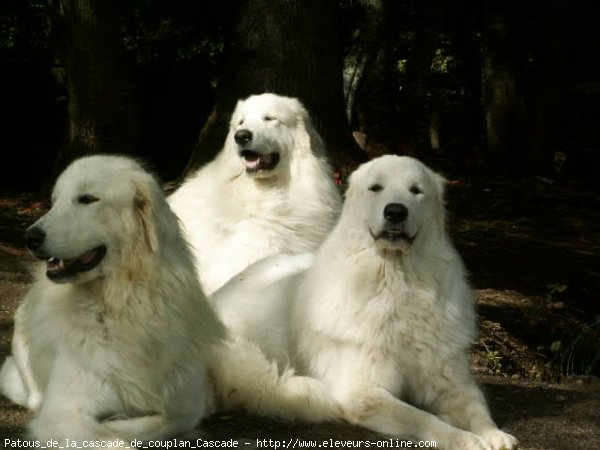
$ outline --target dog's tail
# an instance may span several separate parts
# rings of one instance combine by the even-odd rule
[[[312,422],[334,421],[342,417],[341,408],[324,385],[317,380],[309,377],[295,375],[292,369],[286,369],[283,374],[279,373],[275,362],[268,361],[264,354],[256,345],[242,338],[229,340],[216,347],[211,360],[211,371],[218,398],[225,409],[243,409],[250,413],[287,420],[294,419]]]

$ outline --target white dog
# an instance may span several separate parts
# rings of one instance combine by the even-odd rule
[[[346,200],[339,222],[316,255],[314,262],[306,255],[270,257],[253,265],[215,293],[213,299],[226,323],[238,333],[254,340],[283,367],[291,363],[299,372],[316,378],[328,386],[332,395],[342,406],[346,420],[387,435],[437,441],[438,448],[487,450],[512,449],[517,444],[514,438],[498,429],[492,420],[484,399],[470,371],[469,350],[477,332],[472,291],[466,281],[463,265],[446,232],[442,178],[416,160],[408,157],[384,156],[363,165],[351,176]]]
[[[241,406],[251,411],[277,416],[311,419],[306,402],[319,405],[316,415],[324,419],[336,415],[337,407],[321,390],[322,386],[315,381],[286,372],[280,378],[274,364],[267,361],[255,345],[243,340],[227,340],[226,331],[207,301],[200,287],[190,251],[184,240],[176,217],[171,211],[157,183],[138,163],[124,157],[96,155],[77,160],[60,176],[53,191],[51,210],[25,232],[26,243],[32,254],[42,260],[34,283],[16,314],[12,356],[5,361],[0,374],[0,391],[16,402],[34,410],[37,414],[28,426],[30,437],[45,443],[52,438],[64,445],[65,439],[93,447],[128,447],[134,438],[143,442],[172,437],[194,427],[220,403],[225,407]]]
[[[194,250],[201,285],[208,296],[234,275],[259,259],[275,253],[296,253],[314,250],[320,245],[334,224],[341,207],[341,197],[333,181],[332,171],[326,159],[323,143],[313,127],[307,112],[297,99],[262,93],[239,102],[231,118],[230,129],[224,147],[218,156],[189,179],[169,198],[169,203],[183,223],[187,238]]]

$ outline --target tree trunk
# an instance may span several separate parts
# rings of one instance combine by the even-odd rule
[[[434,58],[442,23],[442,4],[437,0],[430,0],[418,4],[414,25],[415,39],[409,54],[403,79],[400,83],[397,68],[398,56],[395,50],[398,40],[397,21],[399,12],[392,0],[384,0],[377,32],[378,48],[374,48],[374,57],[369,60],[360,88],[359,111],[362,131],[367,135],[367,151],[370,156],[376,156],[387,153],[405,154],[421,156],[419,141],[425,141],[424,137],[418,133],[426,128],[419,126],[426,113],[427,94],[429,90],[431,76],[431,65]]]
[[[400,147],[405,149],[405,152],[418,157],[424,157],[425,148],[423,144],[426,140],[422,132],[426,129],[420,125],[425,118],[427,102],[427,95],[430,89],[431,81],[431,69],[438,45],[439,37],[442,30],[444,11],[444,3],[439,0],[429,0],[417,3],[419,7],[415,24],[415,32],[416,36],[407,61],[400,99]]]
[[[552,0],[548,5],[545,27],[545,33],[541,61],[540,74],[530,120],[530,132],[529,167],[532,174],[548,176],[554,174],[554,156],[557,145],[558,131],[560,116],[560,105],[565,54],[564,39],[564,29],[568,6],[566,0]]]
[[[365,78],[365,71],[372,66],[374,60],[379,52],[383,37],[382,28],[387,11],[386,0],[371,0],[362,3],[363,20],[358,24],[350,40],[347,53],[344,60],[344,96],[346,104],[346,111],[347,119],[352,127],[359,128],[357,117],[356,104],[358,91]]]
[[[516,20],[516,11],[515,0],[511,0],[507,3],[487,0],[485,4],[485,24],[484,41],[485,45],[484,62],[484,102],[487,139],[487,151],[481,156],[490,171],[516,174],[528,165],[525,150],[524,104],[519,85],[520,79],[519,68],[521,67],[519,55],[517,28],[512,20]]]
[[[62,0],[64,15],[55,14],[55,26],[63,27],[63,35],[61,41],[65,46],[62,50],[66,65],[66,79],[68,90],[68,128],[65,142],[55,162],[55,175],[74,159],[85,154],[102,153],[138,154],[141,135],[141,109],[132,72],[122,51],[119,10],[119,0]]]
[[[271,92],[281,95],[296,97],[305,105],[325,142],[334,165],[340,168],[352,166],[366,158],[353,140],[345,117],[342,82],[342,64],[337,25],[337,2],[329,0],[244,0],[237,6],[225,64],[217,89],[217,105],[203,129],[197,146],[188,164],[187,173],[212,158],[221,149],[227,132],[230,115],[238,99],[265,92]]]
[[[362,45],[367,56],[362,76],[358,83],[355,102],[356,116],[360,131],[366,135],[365,149],[370,157],[375,157],[389,153],[403,153],[398,147],[398,137],[397,132],[400,119],[397,109],[399,86],[398,82],[397,59],[394,49],[398,36],[398,32],[395,23],[397,17],[391,0],[373,1],[372,8],[366,18],[364,28],[365,40]]]
[[[480,39],[475,38],[481,24],[481,6],[479,0],[467,0],[462,2],[458,15],[459,21],[456,27],[455,51],[458,56],[459,72],[464,84],[464,96],[465,118],[463,138],[467,149],[479,149],[484,143],[484,125],[482,105],[482,51]]]

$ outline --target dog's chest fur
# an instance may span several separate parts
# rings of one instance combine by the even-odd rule
[[[473,318],[473,310],[468,301],[458,301],[454,298],[441,296],[441,292],[454,292],[455,288],[442,285],[450,278],[438,272],[439,278],[422,279],[421,274],[410,267],[397,261],[384,261],[369,253],[355,260],[351,258],[340,263],[339,272],[343,276],[331,276],[326,291],[317,302],[313,301],[309,304],[313,331],[324,337],[326,341],[351,345],[365,373],[371,373],[378,383],[385,385],[392,391],[398,390],[403,378],[422,377],[431,372],[439,373],[444,371],[448,361],[465,354],[473,338],[472,327],[465,327]],[[441,265],[438,269],[443,272],[454,268]]]
[[[313,250],[321,243],[335,222],[339,209],[339,200],[337,192],[306,185],[306,181],[291,179],[281,183],[277,180],[257,181],[243,174],[227,179],[213,174],[218,166],[206,168],[206,174],[194,180],[196,193],[193,208],[176,207],[176,212],[180,214],[185,225],[187,239],[194,247],[201,283],[208,295],[236,274],[255,261],[275,253],[300,253]],[[182,196],[189,196],[182,191],[174,201],[179,202]],[[209,186],[211,180],[216,183]]]

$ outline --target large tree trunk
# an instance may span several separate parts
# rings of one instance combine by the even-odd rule
[[[370,157],[375,157],[389,153],[407,153],[399,147],[398,125],[401,120],[397,107],[398,103],[399,77],[397,66],[398,58],[395,48],[398,38],[398,29],[396,25],[399,13],[394,8],[393,0],[380,0],[372,2],[365,2],[365,7],[370,9],[363,26],[364,33],[362,45],[366,54],[364,67],[361,79],[357,82],[355,105],[355,115],[359,126],[359,130],[365,134],[365,149]]]
[[[361,2],[363,20],[359,23],[349,39],[348,47],[344,62],[344,96],[346,104],[346,111],[347,119],[351,126],[358,128],[360,124],[357,116],[356,103],[359,90],[365,79],[366,72],[372,65],[382,45],[384,19],[388,13],[387,0],[369,0]]]
[[[558,128],[560,117],[560,105],[565,54],[564,37],[565,20],[568,9],[567,0],[553,0],[548,3],[547,7],[543,48],[541,57],[540,74],[530,119],[530,131],[529,168],[532,174],[548,176],[554,174],[554,157],[558,139]]]
[[[187,172],[193,170],[203,163],[213,158],[223,145],[231,113],[238,99],[265,92],[271,92],[281,95],[296,97],[307,107],[316,126],[325,142],[334,165],[340,168],[351,166],[365,159],[364,155],[353,140],[345,117],[342,84],[342,65],[337,26],[337,2],[330,0],[247,0],[241,2],[235,10],[236,14],[225,64],[217,89],[217,104],[210,118],[205,125],[197,146],[189,162]]]
[[[464,99],[465,115],[463,137],[466,147],[470,152],[481,147],[484,143],[484,125],[482,105],[482,52],[481,43],[477,36],[480,29],[482,12],[479,0],[466,0],[461,2],[458,16],[459,22],[457,23],[454,48],[458,56],[459,72],[464,84]],[[477,157],[481,155],[469,154],[466,158]],[[477,165],[483,161],[476,161]]]
[[[66,80],[68,91],[68,128],[65,142],[55,162],[55,175],[74,159],[85,154],[100,153],[138,154],[141,135],[141,110],[132,72],[122,51],[119,12],[119,0],[62,0],[63,14],[55,13],[55,26],[62,27],[62,53],[66,66]]]
[[[484,61],[484,102],[487,139],[487,152],[482,155],[488,169],[495,172],[517,173],[528,165],[525,150],[524,104],[520,89],[520,54],[518,44],[518,29],[515,24],[516,16],[516,0],[505,2],[498,2],[494,0],[485,0]]]
[[[426,129],[420,125],[426,114],[427,97],[431,84],[431,67],[437,50],[444,17],[444,3],[440,0],[427,0],[417,3],[419,7],[415,23],[415,40],[407,60],[400,99],[400,147],[405,149],[407,153],[420,157],[425,157],[426,139],[422,133]]]
[[[372,157],[387,153],[408,154],[422,157],[422,149],[418,144],[426,140],[420,132],[426,128],[419,126],[426,113],[427,94],[429,90],[431,77],[431,65],[434,58],[443,19],[441,13],[443,6],[439,0],[428,0],[417,5],[416,18],[414,23],[415,39],[408,55],[405,73],[400,83],[397,69],[398,55],[395,49],[398,41],[397,19],[400,12],[393,0],[382,0],[377,33],[378,47],[373,49],[373,57],[369,59],[359,91],[359,113],[362,131],[367,134],[366,150]]]

